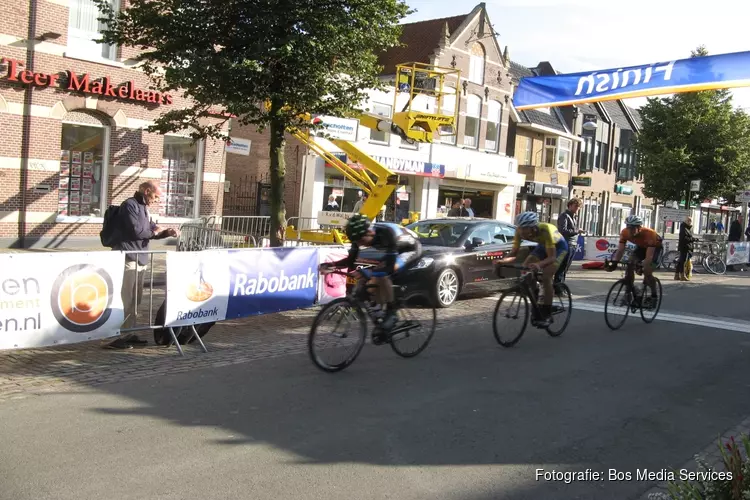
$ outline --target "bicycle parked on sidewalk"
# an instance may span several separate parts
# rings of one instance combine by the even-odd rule
[[[328,372],[336,372],[344,369],[353,363],[361,351],[367,339],[367,317],[371,320],[377,330],[382,319],[382,312],[368,291],[378,286],[367,284],[367,278],[362,277],[357,279],[347,296],[333,300],[322,308],[314,320],[308,339],[308,350],[313,363],[322,370]],[[396,306],[396,324],[381,343],[372,341],[374,345],[390,344],[393,351],[406,359],[416,356],[426,348],[435,333],[437,318],[437,309],[431,306],[423,309],[407,308],[407,298],[404,294],[405,288],[394,284]],[[325,360],[323,355],[327,350],[316,343],[325,336],[325,326],[331,322],[333,329],[330,335],[334,339],[351,341],[348,348],[341,349],[343,355],[340,360],[331,362]],[[351,279],[349,273],[336,270],[328,270],[324,274],[337,274]]]
[[[552,308],[552,323],[547,326],[540,326],[536,319],[541,317],[539,293],[541,289],[541,272],[518,264],[497,264],[497,268],[508,268],[521,270],[521,276],[514,279],[515,283],[509,288],[502,292],[496,305],[493,317],[493,332],[496,340],[502,347],[513,347],[523,335],[529,323],[529,302],[531,306],[531,325],[537,328],[544,328],[550,337],[558,337],[563,333],[569,323],[572,312],[572,296],[567,284],[560,282],[553,283],[554,296]]]
[[[726,255],[726,250],[727,244],[723,242],[700,240],[694,240],[698,246],[696,251],[692,252],[692,262],[699,264],[708,272],[717,275],[722,275],[726,273],[727,267],[726,262],[723,255]],[[669,270],[677,268],[677,264],[679,260],[679,251],[672,250],[663,254],[661,261],[664,267]]]
[[[643,299],[647,297],[651,299],[650,288],[644,281],[638,289],[635,284],[635,275],[643,276],[643,268],[641,262],[634,263],[628,259],[628,262],[619,262],[620,266],[624,269],[623,277],[614,283],[607,294],[604,313],[607,326],[612,330],[617,330],[624,324],[630,312],[635,313],[639,310],[642,320],[646,323],[653,322],[659,311],[662,299],[662,286],[660,280],[654,275],[657,297],[644,306]],[[605,267],[610,266],[613,261],[605,258]]]

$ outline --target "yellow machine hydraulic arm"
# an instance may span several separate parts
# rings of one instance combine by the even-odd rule
[[[393,118],[362,112],[355,116],[362,125],[373,130],[386,131],[396,134],[408,143],[432,142],[435,133],[454,136],[457,106],[457,91],[460,81],[460,71],[452,68],[445,68],[419,63],[408,63],[397,66],[393,107],[394,111],[400,98],[408,93],[408,98],[402,110],[393,114]],[[343,174],[345,178],[360,188],[368,197],[359,212],[372,220],[376,217],[399,183],[399,176],[382,165],[351,142],[336,138],[325,137],[348,156],[358,168],[344,162],[323,147],[308,130],[289,130],[292,135]],[[346,243],[346,238],[341,230],[299,230],[289,225],[286,235],[287,239],[324,243]],[[454,96],[451,114],[443,114],[446,110],[445,95]],[[415,98],[421,95],[426,96],[425,102],[416,110],[414,104]],[[340,224],[344,223],[350,214],[342,213]],[[429,113],[429,107],[437,111]]]

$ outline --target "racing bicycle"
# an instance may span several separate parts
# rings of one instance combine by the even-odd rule
[[[379,326],[382,320],[383,313],[370,294],[370,290],[377,287],[373,284],[367,284],[367,278],[360,277],[348,291],[345,297],[335,299],[323,306],[314,320],[308,339],[308,349],[311,359],[317,367],[326,372],[335,372],[345,369],[355,361],[367,340],[367,318],[372,322],[381,335],[372,337],[373,345],[389,344],[395,353],[405,358],[415,357],[426,348],[435,333],[437,318],[437,309],[433,307],[423,308],[408,308],[405,287],[395,285],[396,319],[394,327],[388,334],[384,334]],[[349,345],[329,349],[325,341],[327,337]],[[332,269],[320,271],[325,274],[345,275],[349,280],[353,279],[349,273]],[[337,360],[329,361],[324,358],[329,352],[340,354]]]
[[[540,328],[544,328],[550,337],[557,337],[561,335],[568,325],[572,312],[572,297],[569,287],[563,282],[558,282],[553,284],[554,294],[552,309],[552,323],[548,326],[540,325],[537,319],[541,316],[539,308],[540,302],[540,271],[531,269],[519,264],[497,264],[497,268],[508,268],[521,270],[521,276],[514,279],[514,283],[510,288],[503,290],[496,305],[493,318],[493,332],[496,340],[502,347],[513,347],[520,339],[526,330],[529,320],[529,302],[531,306],[531,325]]]
[[[625,270],[624,276],[613,284],[607,295],[604,311],[606,324],[612,330],[616,330],[623,326],[630,312],[634,314],[639,310],[642,320],[646,323],[653,322],[659,311],[662,300],[662,286],[660,280],[655,276],[657,296],[655,302],[650,299],[648,304],[644,305],[643,299],[651,296],[651,290],[645,282],[635,286],[635,276],[643,276],[643,266],[641,261],[634,264],[630,262],[620,262],[620,267]],[[633,280],[627,278],[629,266],[633,266]],[[605,268],[609,266],[612,261],[605,258]]]

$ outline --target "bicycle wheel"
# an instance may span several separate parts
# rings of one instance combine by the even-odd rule
[[[437,320],[437,309],[434,307],[428,307],[423,309],[415,308],[402,308],[397,311],[397,321],[396,326],[391,334],[390,344],[393,351],[400,356],[406,358],[410,358],[415,356],[422,352],[428,345],[435,333]]]
[[[569,288],[565,283],[560,283],[554,285],[555,294],[553,301],[552,307],[562,308],[558,311],[552,313],[553,321],[550,326],[546,328],[546,332],[553,337],[558,337],[563,333],[569,323],[572,312],[572,296]]]
[[[722,258],[715,254],[707,254],[704,258],[703,263],[703,267],[711,273],[717,275],[721,275],[725,274],[726,270],[726,264]]]
[[[332,301],[323,307],[314,320],[308,339],[308,349],[310,357],[316,366],[325,372],[336,372],[342,370],[352,364],[361,351],[365,343],[367,332],[366,317],[360,305],[350,298],[344,297]],[[343,349],[335,348],[330,351],[344,354],[339,360],[330,362],[324,359],[323,354],[327,351],[326,347],[318,347],[317,341],[325,340],[326,334],[324,324],[333,323],[333,331],[329,336],[335,339],[346,340],[350,341],[349,346]]]
[[[679,259],[679,252],[674,250],[664,253],[661,260],[661,265],[667,270],[676,269],[677,262]]]
[[[519,341],[528,325],[529,313],[529,306],[527,297],[519,289],[513,289],[503,292],[500,296],[496,306],[493,318],[493,332],[496,339],[499,344],[504,347],[512,347]],[[503,333],[510,333],[508,341],[503,337]],[[515,336],[511,333],[520,327]],[[520,323],[516,322],[520,319]]]
[[[630,311],[630,305],[632,294],[632,290],[626,280],[621,279],[615,282],[608,293],[605,305],[605,321],[608,327],[612,330],[617,330],[624,324]]]
[[[660,280],[656,277],[654,277],[656,284],[656,293],[657,291],[656,303],[651,307],[647,309],[644,309],[641,300],[640,312],[642,319],[645,323],[649,323],[653,322],[657,315],[659,311],[661,305],[662,299],[662,286]],[[644,284],[644,288],[642,293],[642,297],[646,297],[650,296],[651,290],[648,286]],[[652,313],[654,314],[647,318],[647,313]]]

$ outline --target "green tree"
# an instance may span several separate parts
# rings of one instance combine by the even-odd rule
[[[158,91],[182,91],[194,104],[186,109],[175,109],[161,115],[149,130],[163,133],[185,130],[189,124],[196,130],[192,135],[194,139],[210,137],[227,140],[222,128],[231,114],[241,125],[254,125],[260,130],[269,129],[271,189],[271,246],[283,244],[285,228],[284,186],[285,180],[284,147],[286,129],[310,125],[301,117],[303,113],[347,116],[362,103],[367,88],[381,88],[377,54],[398,44],[401,29],[398,22],[411,12],[403,0],[132,0],[126,10],[114,12],[108,0],[95,0],[103,14],[101,20],[109,27],[103,31],[102,42],[140,49],[138,60]],[[215,120],[217,108],[223,112],[221,120]]]
[[[647,196],[663,200],[688,200],[691,206],[703,199],[721,197],[732,199],[736,191],[743,189],[750,176],[750,120],[744,111],[733,109],[731,94],[726,89],[675,94],[667,98],[649,98],[647,104],[640,109],[643,124],[635,145],[641,155],[644,191]],[[700,193],[690,193],[690,180],[701,180]],[[705,47],[701,46],[691,53],[691,57],[702,57],[708,55]]]

